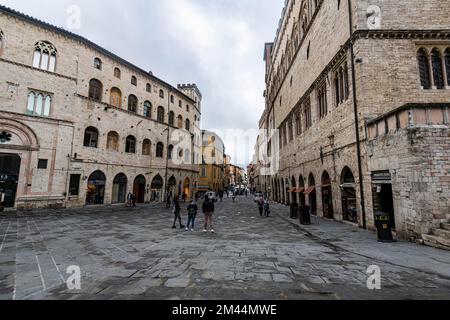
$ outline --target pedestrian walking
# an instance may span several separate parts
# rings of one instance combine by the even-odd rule
[[[136,207],[137,198],[136,194],[133,194],[132,197],[132,203],[133,207]]]
[[[203,205],[202,210],[205,216],[205,223],[203,232],[207,232],[209,231],[212,233],[216,232],[215,231],[213,227],[213,216],[215,209],[214,202],[207,197],[209,196],[206,196]]]
[[[176,229],[176,223],[178,219],[180,225],[180,229],[186,228],[184,227],[186,226],[182,225],[181,216],[181,206],[179,197],[176,197],[174,200],[174,206],[173,210],[174,216],[174,221],[172,229]]]
[[[189,205],[187,209],[188,213],[188,223],[187,221],[186,231],[190,231],[189,230],[190,227],[193,233],[195,230],[195,222],[198,210],[198,207],[195,201],[193,199]]]
[[[166,203],[166,208],[167,208],[169,209],[171,205],[172,201],[172,194],[171,191],[168,195]]]
[[[128,207],[132,207],[133,199],[133,195],[130,191],[127,196],[127,205]]]
[[[258,207],[260,214],[261,218],[263,216],[264,210],[264,198],[261,196],[258,202]]]

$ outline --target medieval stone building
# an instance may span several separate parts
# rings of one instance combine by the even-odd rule
[[[266,63],[266,108],[260,123],[261,129],[271,137],[264,147],[269,156],[279,155],[280,160],[275,163],[266,162],[265,166],[279,167],[274,175],[262,177],[261,188],[270,193],[273,200],[286,204],[308,204],[315,215],[374,229],[374,213],[380,211],[390,214],[392,226],[400,238],[422,239],[435,245],[450,246],[450,235],[448,222],[450,218],[450,144],[449,118],[450,94],[450,8],[447,2],[436,0],[423,1],[415,0],[400,1],[390,0],[286,0],[275,41],[266,44],[264,55]]]
[[[138,203],[163,200],[166,190],[193,195],[198,181],[198,166],[194,164],[199,160],[201,143],[201,94],[195,84],[186,84],[175,87],[82,37],[4,7],[0,5],[0,192],[4,194],[6,207],[19,208],[66,207],[100,204],[123,204],[129,191],[136,194]]]

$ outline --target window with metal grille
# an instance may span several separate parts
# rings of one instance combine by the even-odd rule
[[[419,50],[417,60],[418,58],[418,61],[420,77],[421,86],[425,89],[430,89],[431,87],[430,73],[429,68],[428,59],[428,55],[425,49],[424,50],[423,48]]]
[[[48,164],[48,160],[46,159],[38,159],[38,169],[47,169]]]

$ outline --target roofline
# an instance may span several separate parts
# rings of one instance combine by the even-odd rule
[[[169,87],[170,90],[179,94],[191,102],[195,105],[197,103],[193,99],[188,96],[175,87],[126,60],[120,57],[108,50],[100,46],[84,37],[56,26],[33,17],[20,12],[13,9],[0,4],[0,14],[4,13],[13,17],[24,20],[40,27],[46,28],[54,32],[59,33],[63,35],[78,41],[101,52],[112,59],[117,61],[140,73],[164,86]],[[200,112],[200,110],[196,109]]]

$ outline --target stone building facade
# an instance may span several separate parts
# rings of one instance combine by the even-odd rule
[[[124,204],[129,192],[136,193],[138,203],[163,200],[167,189],[177,194],[185,191],[191,197],[198,184],[198,164],[201,148],[201,94],[195,84],[185,84],[175,87],[82,37],[4,7],[0,7],[0,190],[5,196],[5,206],[16,208],[72,207],[101,204]]]
[[[209,191],[213,191],[215,192],[224,191],[225,157],[225,146],[222,138],[213,132],[204,130],[202,133],[202,162],[199,166],[199,183],[198,190],[201,195]]]
[[[268,166],[279,166],[272,175],[266,175],[261,183],[274,201],[309,205],[313,214],[374,229],[374,212],[379,211],[391,214],[391,223],[399,237],[425,240],[445,245],[450,238],[447,230],[450,217],[450,164],[449,133],[450,79],[450,7],[442,1],[432,0],[426,2],[415,0],[400,1],[362,0],[356,1],[286,0],[275,41],[266,44],[264,54],[266,65],[266,108],[259,128],[269,137],[265,146],[269,158],[277,154],[280,160]]]

